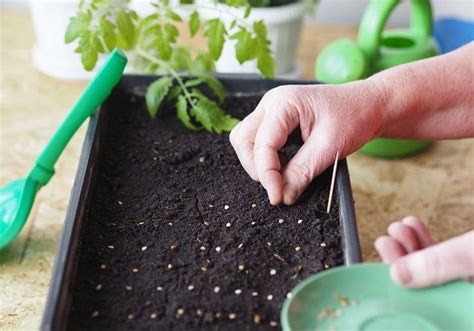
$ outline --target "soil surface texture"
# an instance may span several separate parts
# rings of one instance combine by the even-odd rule
[[[326,214],[330,177],[330,170],[317,178],[295,206],[270,206],[265,190],[259,184],[252,181],[241,166],[228,140],[228,134],[219,135],[185,129],[177,119],[172,108],[160,112],[158,120],[151,120],[147,114],[143,98],[116,93],[106,106],[105,125],[84,223],[82,230],[77,270],[72,284],[73,300],[68,323],[69,329],[80,330],[278,330],[280,326],[279,316],[282,303],[292,288],[311,274],[344,263],[336,198],[330,215]],[[224,103],[224,110],[241,119],[255,108],[262,95],[244,96],[229,96]],[[290,156],[298,149],[298,145],[289,145],[282,151]]]

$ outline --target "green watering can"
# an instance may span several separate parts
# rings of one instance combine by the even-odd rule
[[[0,188],[0,250],[8,245],[21,231],[29,215],[36,195],[40,188],[48,183],[54,174],[54,166],[69,141],[82,124],[99,106],[107,97],[113,88],[120,80],[127,62],[127,58],[119,49],[115,49],[109,56],[105,63],[89,84],[77,102],[38,158],[35,165],[27,177],[15,180]]]
[[[411,24],[410,29],[383,30],[390,14],[400,2],[400,0],[371,0],[363,17],[359,30],[357,42],[347,39],[337,40],[326,47],[320,54],[316,62],[316,75],[320,81],[335,84],[339,84],[362,79],[380,71],[402,64],[434,56],[438,53],[437,46],[432,37],[432,12],[429,0],[411,0]],[[400,158],[415,154],[429,147],[433,143],[429,141],[389,139],[383,138],[374,140],[362,147],[361,152],[372,156],[384,158]]]

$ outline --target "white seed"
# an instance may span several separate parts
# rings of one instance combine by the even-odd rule
[[[304,221],[301,219],[300,219],[296,222],[299,224],[300,224]]]
[[[236,295],[240,295],[242,292],[242,290],[240,289],[236,289],[235,292]]]
[[[274,327],[278,326],[278,323],[275,321],[271,321],[269,322],[270,326]]]
[[[324,268],[327,269],[330,267],[329,265],[325,264],[324,263]]]
[[[118,203],[119,205],[123,205],[123,202],[119,200]]]
[[[273,294],[272,296],[271,294],[267,296],[267,300],[271,301],[273,298]]]
[[[219,293],[220,289],[221,288],[217,286],[215,287],[214,288],[214,293]]]
[[[301,249],[301,247],[300,246],[296,246],[295,249],[295,251],[300,251]]]
[[[131,270],[135,273],[137,273],[139,270],[140,269],[134,268]]]
[[[236,314],[232,313],[230,313],[228,317],[230,320],[234,320],[236,318]]]
[[[226,223],[226,227],[228,228],[231,227],[231,223]]]
[[[220,318],[222,314],[220,312],[216,312],[218,313],[215,313],[215,317],[216,319]]]
[[[279,224],[283,224],[284,222],[284,220],[282,219],[280,219],[278,220]]]
[[[207,226],[209,226],[209,223],[206,221],[202,222]]]
[[[126,291],[127,290],[129,291],[133,289],[133,287],[129,285],[127,285],[126,287]]]
[[[201,163],[205,161],[205,158],[204,157],[200,157],[199,159],[199,163],[200,161]]]
[[[228,204],[227,206],[226,204],[224,207],[225,210],[228,210],[229,208]]]
[[[209,207],[211,208],[215,207],[211,204],[209,204]]]
[[[256,204],[254,203],[250,206],[253,208],[257,207],[256,206]]]
[[[135,316],[133,314],[129,314],[128,317],[129,320],[134,319]]]
[[[194,290],[195,286],[194,288],[194,284],[193,286],[192,284],[188,286],[188,290],[190,291]]]
[[[292,297],[292,293],[290,292],[288,292],[286,296],[287,298],[291,298]]]
[[[197,309],[196,311],[196,315],[198,316],[202,316],[203,315],[203,311],[201,309]]]
[[[159,286],[155,289],[158,291],[162,291],[164,289],[160,286]]]
[[[261,320],[261,316],[259,314],[255,314],[254,316],[254,320],[253,318],[255,324],[260,324]]]
[[[240,243],[238,247],[238,249],[241,249],[243,247],[243,243]]]
[[[179,316],[183,315],[184,313],[184,309],[182,308],[178,308],[176,312],[176,315]]]
[[[221,250],[221,246],[220,248],[219,246],[215,248],[216,252],[220,252]]]
[[[101,290],[102,286],[102,284],[98,284],[96,287],[96,290]]]
[[[100,269],[104,270],[105,268],[106,270],[106,265],[105,264],[101,264]]]
[[[151,313],[150,318],[152,319],[156,319],[157,318],[157,314],[155,313]]]
[[[175,245],[171,245],[170,248],[170,250],[175,250],[177,246]]]
[[[167,267],[168,270],[170,270],[174,267],[173,266],[172,264],[168,264]]]
[[[319,245],[322,247],[326,247],[326,243],[324,242],[323,242]]]
[[[95,310],[97,311],[92,311],[94,312],[90,315],[94,318],[99,316],[99,311]]]
[[[257,223],[254,221],[250,223],[252,224],[250,225],[255,225]]]
[[[270,271],[270,275],[274,276],[275,274],[276,276],[277,271],[275,269],[271,269]]]
[[[142,252],[143,251],[145,251],[149,248],[146,246],[145,246],[141,247]]]
[[[168,222],[169,226],[173,226],[173,223],[172,222]]]
[[[255,297],[258,296],[258,292],[255,291],[250,294]]]
[[[138,226],[144,225],[146,223],[142,221],[140,222],[138,222],[137,225]]]
[[[106,246],[110,249],[114,249],[114,246],[112,245]]]
[[[203,251],[207,250],[206,249],[206,247],[204,246],[200,246],[200,250]]]
[[[271,242],[267,242],[267,246],[271,246]]]
[[[243,271],[245,267],[243,266],[245,265],[238,265],[238,269],[239,271]]]
[[[207,268],[205,267],[201,267],[201,270],[204,272],[208,271],[207,270]]]

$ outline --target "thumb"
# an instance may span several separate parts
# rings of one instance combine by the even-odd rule
[[[390,272],[393,280],[400,285],[413,288],[417,288],[440,284],[456,279],[467,277],[474,275],[474,230],[470,232],[440,243],[407,255],[397,260],[392,264]]]

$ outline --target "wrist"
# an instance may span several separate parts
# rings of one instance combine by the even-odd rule
[[[384,135],[387,127],[391,121],[390,117],[391,112],[389,110],[393,98],[393,94],[389,86],[385,82],[383,78],[376,75],[377,76],[372,76],[360,82],[363,84],[362,88],[370,91],[370,95],[366,109],[370,113],[368,118],[372,118],[373,128],[373,135],[372,139],[378,138]]]

